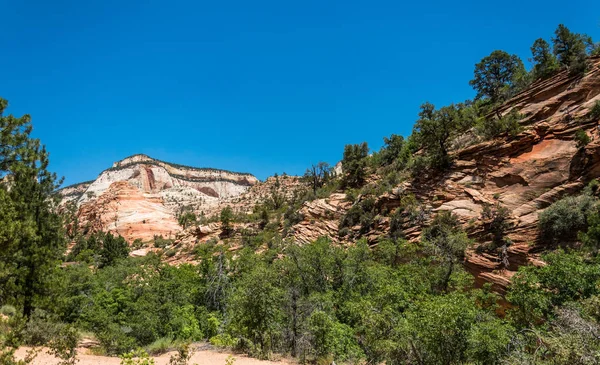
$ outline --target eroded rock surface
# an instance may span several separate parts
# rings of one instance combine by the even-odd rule
[[[195,168],[163,162],[144,155],[134,155],[116,163],[109,169],[102,172],[96,180],[68,187],[59,191],[64,201],[77,201],[80,228],[87,232],[102,230],[120,234],[130,242],[136,239],[149,240],[156,235],[172,238],[182,230],[177,221],[177,214],[184,208],[190,209],[198,213],[211,214],[222,204],[236,198],[258,182],[254,175],[207,168]]]

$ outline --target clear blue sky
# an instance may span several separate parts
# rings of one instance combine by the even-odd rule
[[[600,0],[544,1],[323,1],[246,1],[128,1],[0,0],[0,32],[2,39],[0,54],[0,95],[10,101],[10,114],[32,114],[35,136],[43,140],[51,154],[51,168],[66,179],[66,184],[92,179],[113,162],[137,152],[177,163],[250,172],[262,179],[274,173],[301,174],[309,164],[323,160],[333,164],[341,158],[344,144],[367,141],[373,150],[381,147],[383,137],[393,133],[409,135],[420,104],[427,100],[439,106],[474,97],[469,84],[475,63],[497,48],[528,58],[530,45],[540,36],[549,40],[558,23],[564,23],[574,31],[586,33],[600,41]]]

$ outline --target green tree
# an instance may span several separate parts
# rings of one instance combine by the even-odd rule
[[[321,360],[328,359],[330,355],[333,359],[342,360],[342,361],[352,359],[356,361],[364,356],[363,352],[358,345],[355,338],[351,327],[345,324],[340,323],[329,315],[321,310],[315,310],[308,319],[310,332],[313,338],[314,347],[317,358]]]
[[[180,213],[178,219],[178,223],[184,230],[192,225],[196,224],[197,220],[197,216],[196,215],[193,211],[188,208],[184,208]]]
[[[584,34],[573,33],[564,25],[560,23],[555,31],[555,35],[552,39],[553,43],[553,51],[557,58],[560,65],[568,68],[573,72],[581,72],[585,71],[587,62],[586,60],[589,48],[590,50],[593,46],[592,38]]]
[[[361,186],[364,184],[366,177],[366,170],[367,164],[366,160],[368,156],[369,149],[367,143],[364,142],[360,144],[346,145],[344,151],[342,162],[342,168],[344,175],[342,179],[342,183],[344,187],[356,188]]]
[[[110,233],[106,233],[102,238],[102,247],[99,252],[101,256],[100,263],[101,267],[113,265],[116,261],[120,259],[127,258],[129,253],[129,248],[128,244],[124,238],[120,235],[115,237]]]
[[[406,313],[406,321],[401,322],[400,331],[401,338],[399,342],[404,349],[403,353],[400,357],[408,361],[399,363],[422,364],[498,364],[506,352],[513,331],[510,327],[489,313],[479,309],[468,295],[454,292],[446,295],[434,296],[429,297],[419,302]]]
[[[278,286],[276,282],[278,275],[262,265],[258,265],[238,282],[229,302],[232,331],[239,337],[250,341],[249,348],[261,356],[268,356],[277,345],[281,334],[282,308],[283,292]]]
[[[459,223],[457,217],[448,211],[441,211],[434,219],[431,225],[423,231],[422,238],[426,246],[429,247],[434,256],[438,258],[444,269],[440,283],[441,290],[447,290],[452,275],[457,265],[460,265],[464,260],[466,248],[470,245],[470,241],[467,237],[465,232],[461,228]]]
[[[531,48],[532,56],[532,61],[534,62],[533,73],[535,78],[546,78],[550,76],[558,70],[558,63],[556,58],[552,52],[549,43],[542,38],[538,38],[534,43]]]
[[[431,158],[431,165],[436,168],[446,168],[450,163],[449,153],[451,137],[459,132],[462,121],[461,108],[453,104],[436,110],[434,105],[427,102],[421,106],[420,117],[414,125],[414,134],[420,144],[426,151]]]
[[[403,157],[402,154],[406,142],[403,136],[394,134],[389,137],[384,137],[384,146],[382,147],[380,152],[382,165],[390,165],[398,159]]]
[[[233,211],[231,207],[227,206],[221,210],[220,216],[221,228],[223,235],[227,236],[230,235],[233,229],[232,225],[233,217]]]
[[[492,103],[502,102],[509,94],[511,90],[518,78],[526,72],[522,60],[516,55],[511,55],[504,51],[498,50],[494,50],[490,55],[483,58],[480,62],[475,65],[474,75],[474,79],[469,82],[472,87],[477,91],[477,98],[488,97]]]
[[[0,289],[4,300],[20,305],[26,318],[30,316],[37,302],[44,299],[49,290],[49,284],[57,269],[66,247],[61,217],[57,213],[57,198],[53,193],[58,187],[56,175],[48,171],[48,153],[40,141],[31,137],[32,126],[28,115],[19,118],[3,114],[8,105],[7,101],[0,98],[0,198],[3,202],[0,212],[0,226],[4,232],[0,237]]]
[[[328,163],[324,162],[319,162],[319,163],[308,168],[303,177],[304,181],[308,183],[311,187],[313,191],[313,194],[316,194],[317,190],[326,184],[333,176],[333,170]]]
[[[541,267],[533,266],[522,266],[513,278],[507,297],[512,306],[509,313],[514,322],[521,326],[528,326],[548,320],[553,314],[553,308],[573,301],[588,298],[599,293],[598,283],[600,279],[600,265],[597,260],[590,260],[580,253],[574,252],[568,253],[560,251],[548,253],[542,257],[547,264]]]

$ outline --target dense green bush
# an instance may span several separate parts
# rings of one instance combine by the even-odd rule
[[[523,129],[519,122],[523,118],[514,108],[509,113],[499,118],[491,118],[487,120],[480,121],[477,126],[477,132],[486,139],[490,139],[505,134],[511,137],[513,137],[520,133]]]
[[[575,132],[575,134],[574,138],[576,142],[577,147],[580,149],[584,148],[585,146],[591,142],[591,139],[585,131],[580,129]]]
[[[585,193],[578,196],[566,197],[554,203],[539,214],[539,227],[541,239],[550,242],[559,243],[572,241],[576,239],[578,232],[587,229],[587,217],[597,205],[595,198]]]
[[[341,219],[339,226],[340,229],[351,228],[357,225],[360,225],[359,234],[365,234],[371,229],[377,212],[374,198],[369,197],[362,200],[351,207]]]
[[[540,267],[532,266],[524,266],[520,268],[518,273],[514,278],[507,298],[514,305],[509,314],[519,325],[524,326],[536,324],[543,320],[553,316],[554,309],[568,302],[584,299],[600,293],[600,263],[597,258],[589,259],[579,253],[560,251],[546,254],[543,259],[548,264]]]

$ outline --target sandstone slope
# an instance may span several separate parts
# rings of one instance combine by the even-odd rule
[[[160,161],[145,155],[135,155],[114,163],[112,167],[104,171],[93,181],[67,187],[59,191],[63,198],[63,202],[72,201],[77,203],[79,225],[85,232],[102,230],[120,234],[130,241],[137,239],[150,240],[156,235],[173,238],[181,229],[176,218],[183,208],[189,209],[199,214],[212,214],[219,205],[231,200],[243,193],[259,181],[253,175],[209,168],[195,168]]]
[[[564,71],[546,80],[536,83],[507,102],[501,110],[504,114],[515,108],[525,116],[522,120],[523,132],[514,137],[506,136],[478,143],[454,151],[454,165],[443,175],[423,176],[419,179],[406,181],[388,193],[378,197],[377,205],[388,210],[398,207],[402,198],[410,194],[417,196],[429,218],[437,211],[450,210],[459,217],[468,233],[478,243],[469,251],[465,266],[481,282],[492,282],[498,291],[503,291],[514,273],[521,264],[539,264],[539,253],[547,248],[538,239],[538,213],[562,197],[579,191],[592,179],[600,176],[600,144],[599,121],[588,117],[589,110],[600,98],[600,57],[592,58],[593,65],[583,78],[572,77]],[[327,198],[305,203],[302,211],[305,219],[294,227],[294,234],[299,242],[309,242],[324,234],[338,240],[338,222],[350,206],[344,199],[344,194],[335,194]],[[482,233],[482,212],[485,205],[498,203],[509,209],[511,227],[508,233],[509,239],[513,242],[503,254],[479,249],[487,244],[488,237]],[[373,230],[365,235],[373,245],[389,230],[389,218],[383,217],[376,220]],[[417,240],[423,227],[406,220],[404,227],[405,236],[410,240]],[[593,141],[579,150],[574,139],[575,132],[580,129],[586,131]]]

